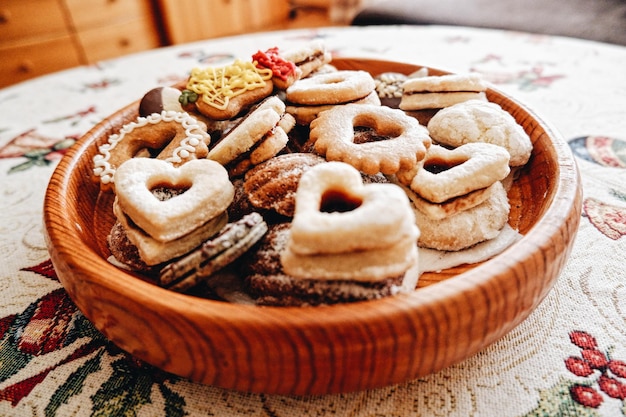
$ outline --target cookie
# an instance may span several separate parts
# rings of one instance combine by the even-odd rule
[[[98,152],[93,158],[94,165],[93,170],[94,176],[100,183],[102,190],[111,190],[114,186],[114,176],[117,169],[124,162],[137,156],[153,156],[177,166],[194,159],[202,159],[207,156],[210,137],[206,132],[206,126],[186,113],[165,110],[160,113],[154,113],[146,117],[139,117],[133,122],[124,125],[119,132],[110,135],[106,143],[99,146]]]
[[[395,72],[386,72],[376,76],[374,79],[375,83],[375,90],[380,100],[382,105],[394,108],[398,108],[403,94],[403,84],[408,79],[407,75]]]
[[[399,106],[401,110],[411,111],[427,109],[438,109],[447,107],[457,103],[473,99],[478,99],[486,101],[486,97],[487,83],[478,74],[451,74],[447,75],[419,77],[407,79],[403,85],[403,94]]]
[[[234,222],[227,225],[212,239],[205,242],[197,249],[180,259],[168,264],[160,271],[159,278],[160,285],[176,291],[184,291],[197,285],[203,280],[230,264],[245,253],[262,238],[267,231],[267,225],[258,213],[251,213]]]
[[[529,136],[510,114],[501,108],[498,104],[479,100],[470,100],[441,110],[428,122],[428,129],[432,138],[440,144],[452,147],[457,147],[467,143],[483,142],[501,146],[510,153],[510,166],[520,166],[526,164],[530,157],[533,147]]]
[[[427,201],[434,203],[442,203],[454,198],[463,196],[473,191],[491,186],[495,182],[503,180],[510,173],[508,152],[500,146],[484,143],[469,143],[451,150],[439,145],[432,145],[425,156],[422,168],[415,171],[415,175],[410,180],[409,188]],[[398,176],[404,180],[404,176]]]
[[[116,197],[121,211],[127,215],[137,227],[156,240],[163,242],[172,241],[191,232],[207,222],[226,211],[233,198],[234,191],[225,169],[219,163],[206,159],[191,161],[179,167],[175,167],[168,163],[160,160],[147,158],[132,158],[121,165],[115,173]],[[152,190],[159,187],[167,187],[184,191],[172,198],[162,201],[158,199],[152,194]]]
[[[272,70],[256,68],[253,63],[236,60],[233,64],[217,68],[211,67],[202,69],[198,68],[193,69],[187,82],[186,89],[194,92],[197,96],[194,102],[198,112],[214,120],[225,120],[233,118],[271,94],[273,90]]]
[[[290,231],[290,239],[281,254],[281,261],[286,274],[303,279],[331,279],[362,281],[376,281],[404,274],[417,263],[416,240],[419,235],[407,197],[397,185],[376,183],[364,184],[359,171],[347,164],[339,162],[328,162],[311,167],[301,176],[296,195],[296,207]]]
[[[431,142],[427,129],[414,118],[397,109],[382,106],[349,104],[342,106],[338,106],[322,113],[311,124],[310,138],[314,143],[315,150],[328,160],[346,162],[362,172],[369,174],[381,173],[391,175],[401,170],[409,170],[415,167],[424,157]],[[355,130],[358,126],[368,128],[379,137],[365,143],[355,143]]]
[[[139,116],[146,117],[154,113],[160,113],[163,111],[171,111],[184,112],[183,108],[179,100],[182,91],[172,87],[157,87],[148,91],[141,99],[139,105]]]
[[[209,151],[207,158],[218,162],[223,165],[229,164],[248,152],[258,143],[275,129],[283,129],[279,124],[285,111],[285,106],[283,102],[275,96],[271,96],[255,107],[213,147]]]
[[[315,40],[303,45],[286,51],[281,54],[282,58],[295,64],[300,73],[299,78],[304,78],[332,61],[331,53],[327,51],[326,46],[323,41]]]
[[[301,175],[312,166],[326,162],[323,158],[309,153],[290,153],[277,156],[255,167],[246,173],[243,188],[249,202],[258,209],[274,211],[281,215],[288,217],[293,217],[295,208],[295,196]]]
[[[288,306],[307,306],[324,305],[377,299],[397,294],[407,290],[412,284],[403,287],[405,276],[399,276],[377,281],[357,281],[300,279],[292,277],[284,272],[280,259],[280,254],[284,249],[289,238],[289,223],[280,223],[270,226],[267,234],[263,237],[255,251],[251,253],[243,260],[244,264],[240,273],[244,278],[248,292],[257,305]]]
[[[419,246],[445,251],[459,251],[470,247],[478,243],[495,238],[507,223],[510,209],[507,194],[500,182],[496,182],[488,199],[476,206],[441,219],[435,219],[417,210],[415,214],[416,223],[421,232],[418,242]]]
[[[252,56],[252,60],[256,63],[257,67],[266,68],[272,71],[272,78],[274,86],[281,90],[285,90],[301,77],[302,77],[302,69],[298,67],[295,63],[286,59],[282,56],[278,47],[273,47],[263,52],[259,51]]]

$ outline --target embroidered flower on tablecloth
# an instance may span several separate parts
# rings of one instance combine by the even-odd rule
[[[603,234],[611,239],[616,240],[626,235],[626,207],[609,204],[593,198],[588,198],[583,201],[583,213],[594,227]]]
[[[541,88],[545,88],[549,87],[556,81],[565,77],[565,75],[550,73],[550,68],[553,64],[546,62],[505,62],[501,56],[493,54],[489,54],[476,62],[471,66],[470,70],[480,73],[488,80],[495,84],[514,84],[518,86],[520,90],[531,91]]]
[[[23,157],[27,159],[26,162],[21,163],[10,168],[8,173],[13,173],[26,170],[34,166],[48,166],[53,162],[59,160],[65,153],[76,141],[77,137],[56,138],[47,136],[39,133],[34,129],[30,129],[20,134],[12,139],[4,146],[0,148],[0,159],[7,158],[14,158]]]
[[[613,349],[601,350],[595,337],[589,333],[584,331],[574,330],[569,333],[569,340],[580,349],[579,354],[570,356],[564,360],[565,368],[572,374],[571,378],[562,378],[554,385],[547,389],[538,391],[540,398],[536,407],[523,417],[556,416],[566,416],[591,417],[600,415],[601,407],[608,406],[603,411],[614,410],[616,405],[621,411],[621,415],[626,415],[626,361],[612,357]],[[621,404],[609,404],[613,400],[621,401]]]
[[[67,135],[64,137],[52,136],[42,133],[33,128],[25,131],[16,136],[3,146],[0,147],[0,159],[19,158],[23,157],[28,160],[10,168],[9,173],[13,173],[26,170],[34,166],[47,166],[54,162],[59,160],[76,141],[81,134]],[[52,119],[45,120],[41,123],[48,125],[52,125],[62,123],[69,123],[70,128],[76,126],[87,117],[96,113],[96,106],[91,106],[83,110]]]
[[[39,404],[48,416],[57,415],[58,410],[75,396],[81,395],[90,376],[97,375],[93,381],[99,381],[100,385],[94,393],[81,399],[91,401],[92,415],[137,415],[144,406],[152,402],[153,391],[157,390],[163,399],[158,415],[177,417],[186,415],[184,398],[171,388],[180,379],[143,362],[122,351],[109,341],[89,323],[72,302],[64,289],[58,288],[31,303],[23,312],[0,318],[0,402],[8,402],[16,410],[42,384],[46,384],[48,375],[60,368],[69,369],[64,378],[53,380],[53,391],[48,404]],[[23,269],[56,281],[57,277],[51,262],[47,261]],[[34,359],[48,355],[53,359],[44,361]],[[105,368],[112,370],[100,373]]]
[[[584,160],[595,163],[602,166],[616,168],[626,168],[626,141],[620,139],[607,136],[595,135],[578,137],[568,141],[574,155]]]
[[[82,83],[83,87],[81,91],[91,91],[104,90],[113,86],[120,85],[122,80],[116,79],[103,78],[102,80],[86,83]]]
[[[573,399],[580,404],[587,407],[596,408],[603,404],[604,398],[599,392],[604,392],[608,397],[620,400],[626,400],[626,362],[616,358],[611,358],[610,352],[604,352],[600,350],[594,337],[588,333],[581,331],[571,331],[570,336],[570,341],[581,349],[579,356],[571,356],[565,360],[565,366],[570,372],[579,377],[590,377],[586,383],[577,383],[571,386],[570,391]]]

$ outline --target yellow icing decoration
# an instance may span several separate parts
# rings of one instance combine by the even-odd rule
[[[251,62],[245,62],[237,59],[233,64],[223,67],[211,67],[203,69],[195,68],[192,71],[187,84],[188,89],[198,94],[204,102],[212,106],[221,110],[226,109],[231,98],[251,90],[265,86],[265,81],[273,77],[271,69],[258,68]]]

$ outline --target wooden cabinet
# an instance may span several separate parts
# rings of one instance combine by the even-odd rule
[[[5,86],[37,76],[82,64],[88,64],[98,61],[167,44],[175,44],[198,40],[258,31],[329,25],[328,12],[329,0],[0,0],[0,87]],[[164,27],[161,31],[161,18]]]
[[[80,44],[87,62],[92,62],[129,53],[156,47],[161,44],[159,31],[151,1],[145,0],[65,0],[72,21]]]
[[[129,53],[161,46],[162,38],[152,5],[152,0],[3,0],[0,4],[0,55],[2,62],[0,69],[0,87],[8,85],[40,75],[82,64],[87,64]]]
[[[322,26],[329,23],[325,6],[330,0],[318,0],[322,7],[316,5],[312,8],[305,4],[301,6],[292,0],[159,0],[160,7],[168,43],[175,44],[217,37],[234,35],[258,31],[283,29],[299,27]]]

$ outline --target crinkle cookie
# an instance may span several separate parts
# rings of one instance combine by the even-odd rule
[[[529,136],[510,114],[501,108],[498,104],[479,100],[472,100],[454,105],[441,110],[430,120],[427,126],[432,139],[441,144],[453,147],[457,147],[466,143],[479,142],[491,143],[506,148],[510,155],[509,165],[514,166],[520,166],[526,164],[532,151],[533,146]]]

